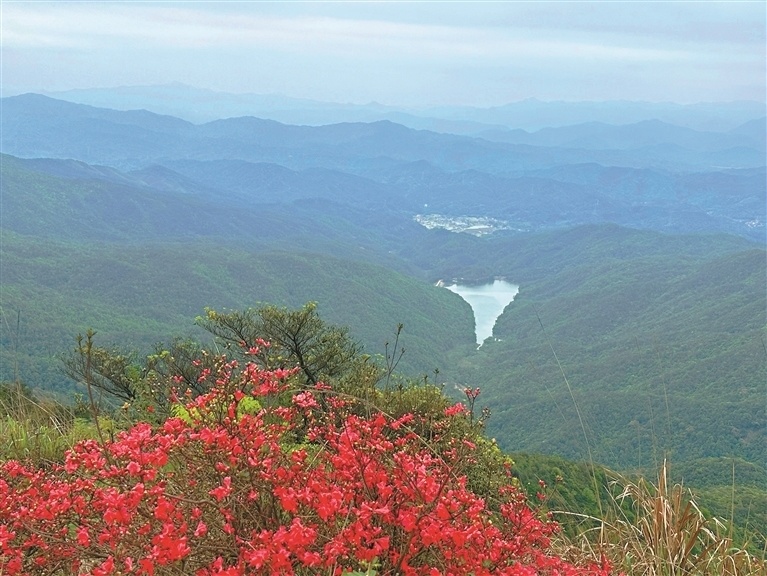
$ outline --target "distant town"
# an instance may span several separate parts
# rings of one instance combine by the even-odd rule
[[[444,229],[452,232],[461,233],[466,233],[478,236],[484,236],[502,230],[514,230],[508,222],[488,217],[483,217],[461,216],[453,217],[437,214],[430,214],[426,215],[418,214],[414,216],[414,220],[427,229]]]

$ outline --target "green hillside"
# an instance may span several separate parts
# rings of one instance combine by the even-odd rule
[[[320,314],[330,322],[350,327],[352,336],[362,342],[369,354],[384,354],[386,341],[393,339],[398,323],[405,325],[401,343],[407,350],[400,366],[414,373],[430,372],[446,364],[446,352],[473,345],[473,319],[469,306],[454,294],[384,268],[318,254],[277,252],[252,253],[199,242],[195,243],[132,246],[118,245],[76,245],[34,240],[3,231],[2,253],[2,348],[2,379],[14,379],[16,365],[19,377],[33,387],[67,392],[72,388],[61,376],[56,356],[72,348],[75,334],[93,327],[100,342],[145,352],[159,339],[192,334],[203,338],[202,331],[195,331],[194,320],[206,307],[241,310],[261,302],[296,307],[308,301],[318,301]]]
[[[719,257],[649,256],[622,260],[605,260],[602,265],[572,263],[561,271],[528,283],[512,276],[522,287],[519,295],[496,324],[496,341],[487,342],[476,355],[462,359],[462,376],[470,385],[483,384],[486,402],[497,408],[490,429],[509,448],[561,454],[570,458],[585,459],[589,453],[576,409],[577,403],[594,460],[622,469],[655,469],[666,454],[680,461],[716,456],[738,456],[753,462],[765,462],[765,426],[764,383],[767,379],[767,354],[764,347],[766,321],[765,302],[766,252],[754,248]]]

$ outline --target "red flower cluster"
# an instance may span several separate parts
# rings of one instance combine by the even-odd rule
[[[288,397],[289,371],[267,372],[250,363],[240,370],[234,362],[224,363],[209,377],[216,387],[187,405],[185,419],[172,418],[156,428],[139,423],[110,443],[83,442],[68,453],[65,463],[50,470],[34,470],[10,460],[0,468],[0,575],[40,574],[241,576],[248,574],[344,574],[372,569],[378,575],[607,575],[607,566],[576,567],[549,553],[549,539],[557,525],[539,519],[516,489],[509,484],[490,503],[469,490],[459,462],[472,445],[457,438],[456,449],[439,452],[413,431],[414,415],[391,419],[379,413],[366,417],[355,415],[348,404],[329,395],[326,385]],[[258,397],[260,408],[252,413],[238,413],[237,404],[244,393]],[[467,418],[465,409],[445,410],[444,420]]]

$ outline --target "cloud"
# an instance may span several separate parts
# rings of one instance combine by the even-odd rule
[[[326,50],[331,53],[381,54],[414,57],[428,60],[438,58],[484,58],[496,60],[516,56],[559,59],[596,58],[604,60],[657,60],[687,57],[685,50],[632,46],[595,42],[594,38],[568,39],[539,35],[521,27],[503,29],[472,26],[417,24],[369,19],[352,20],[334,17],[306,16],[291,18],[232,12],[218,14],[208,9],[168,6],[151,6],[116,4],[85,4],[48,6],[9,4],[4,13],[3,42],[8,48],[117,49],[121,47],[198,50],[212,48],[267,49],[300,54],[311,48]]]
[[[764,89],[764,7],[751,4],[699,3],[412,3],[139,3],[3,3],[2,27],[3,63],[7,77],[18,83],[30,82],[35,72],[28,65],[52,55],[72,68],[55,72],[44,66],[35,81],[40,87],[54,82],[96,82],[101,74],[101,85],[128,84],[156,79],[177,80],[232,91],[253,91],[252,78],[259,77],[258,91],[291,90],[291,95],[310,97],[343,93],[357,100],[412,101],[431,92],[430,98],[470,98],[486,86],[482,97],[500,103],[510,95],[550,97],[589,93],[596,100],[622,86],[626,98],[656,97],[665,88],[668,99],[700,100],[708,94],[730,98],[752,98]],[[731,86],[705,88],[707,83],[726,77]],[[521,95],[517,79],[525,77],[529,92]],[[472,92],[461,87],[470,84]]]

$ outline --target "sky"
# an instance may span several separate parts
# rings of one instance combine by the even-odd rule
[[[223,92],[273,94],[335,102],[378,103],[396,106],[472,105],[493,106],[530,98],[545,100],[637,100],[688,103],[706,101],[765,100],[767,3],[763,2],[403,2],[66,2],[0,0],[0,84],[4,96],[27,91],[56,91],[83,88],[182,83]]]

